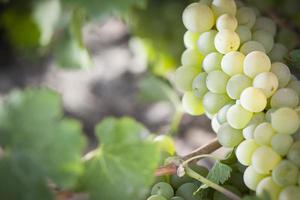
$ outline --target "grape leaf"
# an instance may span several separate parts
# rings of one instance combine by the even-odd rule
[[[230,177],[232,169],[231,168],[231,167],[218,161],[218,162],[215,163],[213,167],[209,172],[207,176],[207,180],[208,179],[213,182],[217,184],[222,184],[226,182]]]
[[[134,199],[136,200],[145,199],[145,195],[154,178],[153,175],[159,161],[159,151],[158,146],[153,143],[153,141],[147,139],[148,132],[146,130],[142,125],[129,118],[125,118],[119,119],[110,118],[105,120],[97,126],[96,131],[101,144],[94,157],[86,162],[86,172],[82,180],[82,191],[88,190],[91,200],[108,199],[113,200],[117,199],[130,200]]]
[[[13,195],[9,192],[20,193],[21,197],[16,199],[42,199],[37,197],[39,189],[46,191],[43,187],[46,187],[46,180],[50,180],[60,187],[69,188],[73,187],[76,183],[84,168],[80,158],[85,145],[85,140],[83,136],[80,123],[74,120],[63,118],[60,96],[56,93],[47,89],[28,89],[24,91],[13,91],[10,95],[0,107],[0,145],[4,150],[4,159],[1,159],[0,175],[2,173],[1,180],[16,180],[18,186],[12,192],[6,181],[0,181],[1,192],[8,192],[1,195]],[[2,171],[11,167],[10,173]],[[37,187],[37,184],[41,184],[43,181],[44,185]],[[22,187],[26,188],[30,187],[27,192]],[[33,166],[33,170],[28,166]],[[5,198],[9,200],[15,198]]]

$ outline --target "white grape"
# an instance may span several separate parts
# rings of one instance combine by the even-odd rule
[[[241,104],[245,109],[251,112],[260,112],[264,110],[267,104],[267,98],[263,92],[259,89],[253,87],[249,87],[243,91],[240,98]]]
[[[215,52],[216,50],[214,42],[217,31],[215,30],[211,30],[206,32],[205,32],[200,35],[197,45],[199,50],[202,54],[206,55],[212,52]]]
[[[271,67],[271,62],[269,58],[264,52],[258,51],[253,51],[246,56],[244,62],[244,73],[250,77],[253,78],[260,73],[270,71]]]
[[[283,63],[279,62],[276,62],[272,64],[271,71],[272,72],[277,76],[279,83],[279,87],[282,88],[286,86],[289,82],[291,77],[291,73],[288,67],[288,66]]]
[[[248,55],[250,53],[254,51],[257,51],[266,52],[266,51],[263,45],[260,43],[256,41],[251,41],[253,40],[249,41],[248,41],[243,44],[240,49],[240,52],[244,54],[244,55]]]
[[[189,49],[197,49],[197,42],[199,38],[200,34],[196,32],[188,31],[186,31],[183,38],[185,47]]]
[[[177,69],[175,73],[174,81],[177,89],[181,91],[188,91],[192,90],[192,84],[194,79],[201,70],[199,69],[201,68],[190,67],[186,66],[182,66],[178,68]]]
[[[199,51],[192,49],[186,49],[182,54],[181,58],[181,62],[183,66],[189,66],[201,68],[204,57],[203,55],[199,53]]]
[[[256,41],[257,41],[263,45],[266,51],[266,53],[268,53],[272,50],[274,43],[273,35],[268,32],[260,30],[255,31],[252,35],[252,39]]]
[[[239,36],[240,40],[240,43],[243,44],[243,43],[248,41],[251,40],[252,36],[252,34],[250,28],[244,25],[239,25],[236,30],[236,32]]]
[[[294,185],[297,183],[298,179],[298,174],[299,174],[298,170],[299,170],[297,166],[290,161],[288,160],[282,160],[274,169],[272,172],[272,177],[275,183],[276,183],[280,186],[285,187],[283,186]]]
[[[229,97],[225,94],[218,94],[210,92],[207,92],[203,98],[203,104],[206,111],[212,114],[216,114],[223,106],[227,104],[231,101]]]
[[[196,115],[200,115],[204,113],[204,109],[203,104],[201,99],[196,96],[195,95],[193,92],[190,91],[185,93],[182,99],[182,105],[185,112],[191,115],[198,116]]]
[[[206,93],[208,90],[207,85],[206,87],[206,83],[207,73],[204,72],[199,74],[194,78],[192,85],[192,88],[194,92],[195,95],[200,98],[204,98],[203,97]]]
[[[245,57],[243,54],[237,51],[233,51],[224,55],[224,56],[221,62],[221,67],[224,72],[230,76],[236,75],[237,74],[241,74],[243,71],[243,64]]]
[[[300,119],[297,113],[297,112],[290,108],[283,107],[278,109],[274,112],[271,115],[271,122],[273,129],[279,133],[288,134],[292,134],[296,132],[299,129],[300,125]]]
[[[231,51],[236,51],[239,47],[240,43],[240,39],[237,33],[233,31],[226,29],[225,29],[218,32],[215,37],[214,43],[216,48],[220,53],[225,54]]]
[[[253,168],[254,167],[250,166],[244,171],[243,179],[246,186],[250,189],[254,191],[256,190],[257,186],[261,180],[265,178],[266,176],[267,175],[257,173]]]
[[[284,156],[287,154],[289,149],[293,143],[293,139],[291,135],[285,134],[275,134],[272,139],[271,141],[271,145],[275,152],[276,151],[279,155]]]
[[[265,122],[260,124],[259,124],[254,131],[254,138],[257,143],[261,145],[270,145],[273,135],[274,137],[275,132],[273,128],[270,123]]]
[[[209,72],[206,81],[207,87],[211,92],[220,94],[225,93],[226,93],[226,86],[229,79],[229,76],[222,71],[220,70],[216,70],[216,71]]]
[[[263,174],[267,174],[271,172],[280,161],[281,160],[281,156],[274,151],[271,147],[265,146],[260,146],[262,147],[258,147],[254,152],[252,156],[252,165],[255,170],[259,173]]]
[[[269,56],[272,61],[275,62],[280,62],[284,61],[284,57],[287,55],[288,51],[288,49],[283,45],[279,43],[275,43],[273,46],[272,50],[269,52]]]
[[[294,80],[290,82],[287,86],[287,87],[292,89],[297,93],[299,98],[300,98],[300,81],[296,80]]]
[[[292,108],[297,106],[299,102],[299,97],[297,93],[292,89],[288,88],[282,88],[277,91],[276,92],[272,97],[270,102],[272,107],[274,108],[285,107],[290,107]]]
[[[245,89],[251,86],[252,84],[252,80],[248,77],[247,76],[242,74],[238,74],[231,77],[228,82],[226,88],[226,90],[229,96],[233,99],[240,99],[240,96],[244,89]]]
[[[214,52],[207,54],[204,59],[202,65],[204,71],[208,73],[214,71],[214,70],[218,70],[221,69],[221,63],[223,56],[223,55],[217,52]]]
[[[279,199],[277,200],[299,200],[300,198],[300,187],[298,186],[289,186],[285,188],[280,192],[279,197]]]
[[[261,182],[257,185],[256,192],[257,196],[261,197],[265,196],[264,195],[266,191],[270,196],[271,200],[278,200],[278,197],[281,190],[281,187],[274,182],[272,178],[273,177],[267,177],[260,181]]]
[[[235,104],[228,109],[226,117],[227,118],[227,122],[234,128],[239,129],[243,129],[250,121],[253,115],[253,113],[248,111],[244,109],[241,105]]]
[[[219,110],[219,112],[217,114],[217,118],[219,123],[222,124],[226,122],[227,122],[227,117],[226,117],[228,110],[232,105],[233,104],[228,104],[224,106]]]
[[[236,29],[238,24],[237,19],[233,16],[229,14],[224,14],[219,17],[218,18],[216,22],[216,27],[218,31],[220,31],[224,29],[230,29],[228,30],[235,31]]]
[[[224,123],[219,129],[217,133],[217,136],[220,143],[223,146],[230,148],[232,148],[236,146],[241,142],[242,142],[243,138],[242,133],[240,130],[232,128],[228,123]]]
[[[212,5],[212,9],[215,15],[218,16],[219,16],[226,13],[230,14],[234,16],[236,15],[236,9],[237,11],[236,5],[234,0],[213,0]]]
[[[268,97],[272,96],[277,89],[279,84],[278,81],[277,76],[271,72],[264,72],[259,74],[254,78],[253,82],[253,86],[262,90],[266,96],[267,97]]]
[[[254,152],[259,146],[253,139],[248,139],[250,140],[246,140],[240,143],[237,148],[235,154],[236,152],[236,156],[239,162],[244,165],[247,166],[251,165],[251,162],[252,156]]]
[[[244,25],[250,27],[248,28],[252,28],[255,23],[256,19],[256,15],[252,8],[248,7],[242,7],[238,9],[237,14],[238,23],[241,25]]]

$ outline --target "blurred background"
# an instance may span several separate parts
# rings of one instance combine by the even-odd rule
[[[81,120],[90,139],[90,148],[95,147],[94,132],[94,126],[106,116],[122,116],[129,115],[141,122],[154,133],[161,134],[173,134],[177,136],[176,143],[179,154],[183,155],[211,140],[215,136],[211,129],[210,121],[206,116],[194,117],[183,114],[180,104],[180,94],[175,91],[172,82],[173,73],[180,64],[181,53],[185,50],[182,39],[185,31],[181,18],[182,11],[193,0],[41,0],[0,0],[0,101],[12,90],[17,88],[36,87],[50,87],[63,95],[65,114]],[[271,15],[278,23],[289,28],[280,30],[280,40],[285,42],[292,49],[298,46],[300,19],[300,2],[296,0],[247,0],[250,4],[258,8],[267,15]],[[294,61],[291,65],[293,71],[297,71],[298,62]]]

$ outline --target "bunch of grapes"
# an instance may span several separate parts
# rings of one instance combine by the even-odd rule
[[[300,200],[300,140],[298,140],[300,133],[300,108],[299,104],[300,90],[300,82],[291,73],[288,66],[284,62],[284,58],[288,51],[286,46],[276,41],[278,29],[272,19],[261,15],[257,9],[242,4],[233,0],[202,0],[199,2],[190,4],[183,12],[183,23],[187,29],[183,39],[186,48],[181,57],[182,66],[176,71],[174,80],[178,89],[184,93],[182,101],[184,110],[191,115],[200,115],[204,113],[212,120],[212,126],[221,144],[226,147],[233,148],[240,163],[247,166],[243,176],[245,185],[259,196],[263,195],[265,190],[273,200]]]

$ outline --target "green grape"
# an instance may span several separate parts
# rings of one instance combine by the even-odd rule
[[[299,102],[299,97],[297,93],[292,89],[288,88],[282,88],[278,90],[277,90],[275,94],[272,96],[271,101],[271,106],[272,108],[289,107],[293,108],[297,106]]]
[[[228,123],[224,123],[219,129],[217,135],[219,141],[221,145],[227,147],[232,148],[238,145],[243,140],[243,136],[241,130],[235,129],[231,127]]]
[[[263,197],[264,193],[265,192],[266,192],[270,195],[271,199],[272,200],[278,200],[279,192],[280,194],[281,187],[276,184],[272,179],[272,177],[267,177],[260,181],[261,182],[257,185],[256,192],[257,196],[262,197]]]
[[[190,177],[186,175],[185,175],[182,177],[180,177],[176,175],[172,175],[170,178],[170,183],[175,190],[176,190],[182,185],[186,183],[189,183],[194,181],[195,180]]]
[[[217,113],[211,120],[211,126],[214,132],[217,133],[221,125],[217,118]]]
[[[242,44],[250,40],[251,40],[252,36],[252,34],[250,28],[244,25],[239,25],[236,30],[236,32],[239,36],[241,44]]]
[[[257,41],[263,45],[266,51],[266,53],[268,53],[272,50],[274,43],[273,35],[268,32],[262,30],[259,30],[255,31],[252,35],[252,39],[256,41]]]
[[[199,50],[202,54],[206,55],[212,52],[215,52],[216,50],[214,42],[217,31],[215,30],[211,30],[206,32],[205,32],[200,35],[197,45]]]
[[[275,22],[271,19],[266,17],[261,17],[257,18],[253,28],[254,31],[260,30],[265,31],[269,33],[273,36],[275,36],[276,32],[276,26]]]
[[[219,16],[226,13],[230,14],[234,16],[236,15],[236,9],[237,11],[236,5],[234,0],[213,0],[212,3],[212,9],[215,15],[215,16]]]
[[[271,117],[272,113],[276,111],[278,109],[276,108],[270,108],[272,109],[268,109],[268,111],[266,113],[266,120],[269,122],[271,122]]]
[[[218,191],[215,191],[213,195],[213,200],[232,200],[226,196],[222,193]],[[225,186],[221,186],[223,187],[235,194],[239,196],[241,196],[241,194],[239,190],[233,186],[229,185],[223,185]]]
[[[254,152],[259,146],[253,139],[249,139],[240,143],[237,148],[235,154],[236,152],[236,156],[239,162],[244,165],[247,166],[251,165],[251,162],[252,156]]]
[[[267,99],[264,93],[259,89],[253,87],[249,87],[244,90],[241,95],[240,100],[241,105],[247,110],[251,112],[260,112],[264,110],[267,104]]]
[[[186,200],[198,200],[199,198],[199,196],[198,195],[194,195],[194,193],[198,188],[198,186],[192,183],[186,183],[182,185],[181,185],[176,192],[176,196],[179,196],[185,199]]]
[[[269,58],[264,52],[258,51],[253,51],[246,56],[244,62],[244,73],[248,76],[252,78],[253,78],[260,73],[269,71],[271,68],[271,62]]]
[[[287,87],[292,89],[297,93],[299,98],[300,98],[300,81],[296,80],[291,80],[293,81],[290,81],[288,85],[287,86]]]
[[[298,43],[298,35],[293,31],[289,29],[285,28],[281,29],[280,29],[279,33],[277,35],[277,41],[280,43],[284,44],[287,48],[291,49],[295,48]]]
[[[214,70],[218,70],[221,69],[221,63],[223,56],[222,54],[216,52],[212,52],[212,53],[207,54],[204,59],[203,62],[202,66],[204,71],[208,73],[214,71]]]
[[[198,74],[193,81],[192,86],[193,91],[196,96],[201,99],[205,95],[208,90],[207,85],[206,87],[206,83],[207,73],[203,72],[203,73]]]
[[[166,198],[167,199],[168,199],[174,196],[174,191],[171,185],[165,182],[160,182],[158,183],[157,183],[153,186],[151,191],[151,195],[160,195]]]
[[[218,31],[220,31],[226,29],[233,31],[235,31],[237,27],[238,23],[236,18],[233,16],[229,14],[224,14],[219,17],[218,18],[216,22],[216,27]]]
[[[293,143],[293,139],[291,135],[285,134],[278,134],[274,135],[271,141],[271,145],[275,152],[276,151],[279,155],[284,156],[287,154],[289,149]]]
[[[294,163],[299,167],[300,167],[300,141],[296,141],[290,148],[287,155],[287,158]]]
[[[194,79],[201,70],[200,68],[191,67],[187,66],[182,66],[178,68],[175,73],[174,81],[177,89],[183,92],[186,91],[191,91],[192,89],[192,84]]]
[[[266,175],[257,173],[252,166],[249,166],[244,172],[243,178],[244,180],[245,185],[250,189],[254,191],[256,190],[257,186],[260,182],[260,181],[266,177]]]
[[[277,77],[274,73],[270,72],[262,72],[255,77],[253,81],[253,86],[262,90],[266,96],[267,97],[269,97],[273,95],[277,89],[279,84],[278,81]]]
[[[215,47],[218,51],[219,52],[223,54],[229,53],[231,51],[235,51],[239,48],[240,44],[240,39],[237,33],[233,31],[226,29],[220,31],[216,34],[214,42],[215,46]]]
[[[207,88],[210,89],[208,90],[214,93],[221,94],[226,93],[226,86],[229,79],[229,76],[222,71],[218,70],[210,72],[209,71],[206,81]]]
[[[253,113],[246,110],[240,105],[239,104],[235,104],[228,109],[226,117],[227,119],[227,121],[230,125],[231,126],[236,129],[243,129],[250,121],[253,115]]]
[[[286,86],[289,82],[291,77],[291,73],[288,67],[288,66],[283,63],[279,62],[276,62],[272,64],[271,68],[271,72],[272,72],[277,76],[279,83],[279,87],[282,88]]]
[[[223,106],[227,104],[231,101],[229,97],[225,94],[218,94],[210,92],[207,92],[203,98],[203,105],[206,111],[212,114],[216,114]]]
[[[214,23],[214,16],[212,11],[207,5],[196,3],[191,3],[183,12],[183,13],[182,17],[184,26],[189,30],[195,32],[202,32],[210,30],[213,27]]]
[[[226,117],[228,110],[233,104],[228,104],[224,106],[219,110],[219,111],[216,116],[217,119],[220,124],[222,124],[226,122],[227,122],[227,117]]]
[[[283,160],[273,169],[272,173],[272,177],[275,183],[276,183],[280,186],[285,187],[283,186],[294,185],[297,183],[298,179],[298,174],[299,174],[298,170],[299,170],[297,166],[290,161],[288,160]]]
[[[152,195],[148,198],[146,199],[148,200],[167,200],[167,199],[160,195]]]
[[[269,53],[269,55],[270,59],[274,62],[282,62],[284,61],[284,57],[287,55],[288,51],[288,49],[283,45],[279,43],[275,43],[273,46],[272,50]]]
[[[237,51],[234,51],[230,52],[225,55],[224,56],[222,60],[221,65],[223,71],[230,76],[233,76],[238,74],[242,74],[243,72],[243,64],[245,57],[243,54]]]
[[[270,145],[272,138],[275,133],[275,132],[271,124],[267,122],[266,122],[259,124],[256,128],[253,135],[256,142],[261,145]]]
[[[263,174],[267,174],[271,172],[280,161],[281,159],[280,155],[279,155],[271,148],[267,146],[260,146],[262,147],[258,147],[254,152],[252,156],[252,165],[255,170],[259,173]]]
[[[244,54],[245,55],[247,55],[252,52],[257,51],[266,52],[266,51],[263,45],[260,43],[256,41],[251,41],[253,40],[249,41],[248,41],[243,44],[240,49],[240,52]]]
[[[244,128],[242,134],[243,132],[243,137],[246,139],[254,139],[254,134],[255,128],[256,128],[258,124],[252,124],[248,125],[248,126]]]
[[[173,197],[169,200],[185,200],[181,197],[177,196]]]
[[[299,129],[300,125],[300,119],[297,113],[297,112],[292,109],[288,108],[279,108],[279,109],[272,113],[271,116],[271,123],[275,131],[279,133],[288,134],[292,134],[296,132]]]
[[[241,94],[244,90],[252,85],[252,80],[248,77],[247,76],[242,74],[238,74],[231,77],[228,82],[226,88],[227,94],[228,94],[230,98],[235,99],[240,99],[240,96]]]
[[[197,42],[199,38],[200,34],[196,32],[188,31],[186,31],[183,38],[185,47],[189,49],[197,49]]]
[[[201,69],[203,58],[204,60],[204,56],[199,53],[199,51],[192,49],[186,49],[183,53],[181,57],[181,61],[183,66],[189,66]]]
[[[182,100],[182,105],[185,112],[191,115],[198,116],[196,115],[200,115],[204,113],[204,109],[202,99],[196,96],[193,92],[189,91],[190,92],[185,92],[183,97]]]
[[[252,118],[250,122],[249,121],[249,125],[252,124],[257,124],[261,123],[265,121],[265,113],[263,112],[258,112],[260,113],[255,113]]]
[[[255,23],[256,19],[256,15],[253,9],[249,7],[242,7],[238,9],[237,14],[238,24],[240,25],[244,25],[250,28],[252,28]]]
[[[279,197],[279,199],[277,200],[299,200],[300,198],[300,187],[298,186],[289,186],[285,188],[280,192]]]

